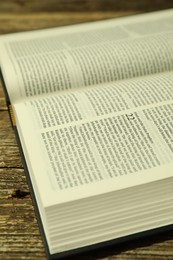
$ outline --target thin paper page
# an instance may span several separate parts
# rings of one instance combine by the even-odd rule
[[[53,107],[47,120],[49,120],[49,126],[44,123],[46,119],[36,113],[31,112],[33,108],[30,101],[20,104],[15,105],[16,114],[23,138],[25,141],[25,148],[30,156],[27,159],[32,165],[34,175],[38,186],[45,199],[51,203],[51,199],[58,202],[102,193],[133,186],[173,176],[172,175],[173,158],[172,135],[170,135],[172,128],[172,124],[173,104],[168,95],[162,94],[164,98],[162,102],[153,104],[151,103],[117,112],[106,114],[96,117],[84,119],[73,122],[57,125],[51,125]],[[45,189],[48,189],[50,194],[60,193],[65,195],[56,198],[56,196],[45,198]],[[39,129],[37,121],[42,121],[42,127]],[[46,185],[39,185],[39,177]],[[47,104],[44,99],[39,105],[43,104]],[[49,112],[52,108],[47,106]],[[169,88],[167,84],[168,90],[169,94]]]
[[[166,134],[168,125],[162,134],[157,128],[159,117],[151,122],[145,118],[149,115],[152,119],[157,109],[149,110],[133,113],[135,119],[133,123],[128,122],[126,115],[106,119],[87,123],[70,127],[62,127],[55,130],[48,130],[45,132],[34,132],[28,114],[24,105],[16,105],[16,111],[19,120],[28,117],[27,123],[20,123],[25,143],[24,149],[26,149],[28,154],[27,160],[32,166],[32,171],[29,173],[34,176],[43,201],[43,205],[49,205],[81,198],[130,187],[165,178],[172,177],[173,157],[171,142]],[[172,106],[160,107],[159,112],[163,111],[164,115]],[[162,132],[166,125],[163,124]]]
[[[172,55],[173,51],[172,39],[173,39],[173,11],[166,11],[153,14],[141,15],[133,17],[92,23],[48,30],[43,30],[35,32],[23,33],[1,37],[0,59],[2,70],[10,97],[13,102],[19,101],[20,97],[26,97],[51,92],[93,85],[98,85],[102,83],[107,82],[167,71],[173,69]],[[146,27],[146,22],[151,25]]]
[[[169,101],[173,99],[173,75],[170,71],[169,73],[161,73],[158,75],[154,75],[146,77],[109,83],[98,86],[92,86],[85,89],[81,88],[60,93],[58,91],[52,94],[48,94],[40,95],[39,97],[29,98],[27,104],[31,114],[37,118],[36,123],[36,127],[39,131],[40,127],[44,129],[51,127],[76,124],[77,121],[96,119],[109,114],[109,115],[135,108],[165,101]]]

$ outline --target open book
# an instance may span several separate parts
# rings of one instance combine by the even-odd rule
[[[18,140],[21,145],[26,165],[26,173],[31,184],[32,191],[46,243],[49,257],[61,257],[105,245],[114,242],[132,238],[136,234],[145,234],[149,231],[172,228],[173,220],[173,40],[173,9],[154,13],[110,20],[43,30],[5,35],[0,37],[0,64],[7,97],[7,103],[13,111],[12,121],[17,132]]]

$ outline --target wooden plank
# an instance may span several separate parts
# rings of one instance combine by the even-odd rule
[[[0,82],[0,110],[7,110],[5,98],[4,93]]]
[[[17,145],[13,129],[12,129],[10,120],[8,111],[0,111],[0,147],[4,147],[3,146],[8,148],[8,146],[13,147],[17,146]]]
[[[24,172],[24,170],[22,169],[4,168],[0,168],[0,180],[1,184],[0,195],[0,200],[4,199],[3,206],[3,210],[7,200],[9,200],[11,204],[11,200],[21,199],[20,198],[27,200],[30,200],[30,195]],[[22,193],[23,191],[23,195],[22,197]]]
[[[0,167],[11,167],[15,168],[18,167],[22,167],[21,160],[18,147],[16,142],[15,137],[13,130],[11,126],[11,121],[10,123],[9,115],[7,111],[0,111]]]
[[[34,13],[30,14],[12,14],[8,13],[4,14],[2,13],[0,16],[0,34],[3,34],[16,32],[32,30],[46,28],[62,26],[70,24],[74,24],[99,20],[119,17],[131,15],[140,12],[130,11],[122,11],[120,12],[94,12],[90,13],[84,12],[83,13],[71,12],[51,13],[51,15],[48,13],[39,13],[39,15]]]
[[[48,0],[50,1],[45,0],[39,1],[41,0],[32,0],[28,1],[22,0],[8,0],[4,1],[1,1],[1,6],[0,11],[3,12],[12,12],[10,11],[17,12],[40,12],[47,11],[45,12],[65,11],[63,10],[70,11],[76,11],[81,12],[85,11],[89,12],[94,11],[108,11],[112,10],[116,11],[121,10],[139,10],[146,11],[173,7],[173,4],[171,0],[154,0],[156,1],[145,0],[141,1],[135,0],[128,1],[124,0],[118,1],[120,0],[81,0]]]
[[[1,191],[0,198],[0,210],[1,214],[0,221],[0,259],[45,259],[45,253],[43,244],[38,227],[34,211],[30,197],[26,199],[24,198],[11,198],[10,190],[9,181],[6,189],[9,188],[8,192],[9,196],[8,199],[1,199],[3,191],[5,195],[6,190]],[[3,173],[1,168],[0,172],[0,180],[3,184],[6,179],[2,179],[1,176],[5,174],[7,176],[11,175],[13,179],[11,179],[11,184],[14,179],[13,177],[20,174],[19,170],[14,170],[14,169],[10,172],[6,169]],[[14,182],[14,188],[16,184],[19,186],[18,184]],[[19,183],[22,181],[18,179]]]
[[[4,168],[13,167],[13,168],[22,167],[21,159],[19,153],[18,147],[16,145],[15,147],[11,146],[1,146],[0,149],[0,167]]]

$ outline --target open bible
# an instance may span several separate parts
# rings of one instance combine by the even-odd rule
[[[0,37],[0,64],[7,101],[13,124],[20,147],[38,218],[46,246],[49,258],[59,258],[122,241],[161,230],[173,228],[173,9],[154,13],[77,25],[5,35]]]

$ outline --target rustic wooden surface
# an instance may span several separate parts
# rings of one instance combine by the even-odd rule
[[[0,259],[4,260],[7,259],[28,259],[32,260],[37,259],[46,259],[44,248],[38,227],[28,187],[26,181],[17,144],[15,138],[10,122],[1,83],[0,84]],[[124,9],[118,3],[121,1],[92,1],[88,0],[82,1],[78,0],[70,1],[66,1],[66,7],[64,1],[23,1],[0,1],[0,34],[43,28],[52,27],[69,24],[110,18],[119,16],[128,15],[133,13],[159,9],[169,7],[173,7],[172,1],[153,1],[154,5],[149,5],[150,1],[122,1],[124,4]],[[115,247],[111,249],[86,254],[78,259],[130,260],[169,260],[173,259],[173,232],[169,232],[150,238],[142,239],[132,243]],[[43,3],[41,7],[39,3]],[[52,4],[54,2],[54,9]]]
[[[134,0],[126,1],[128,0],[48,0],[32,0],[28,1],[24,0],[0,0],[0,12],[6,12],[10,11],[21,12],[21,13],[26,12],[38,12],[42,11],[49,12],[63,12],[64,10],[68,11],[83,12],[87,10],[89,12],[108,11],[112,10],[113,11],[125,11],[123,10],[132,11],[136,10],[139,11],[149,11],[170,8],[173,6],[172,0]]]

